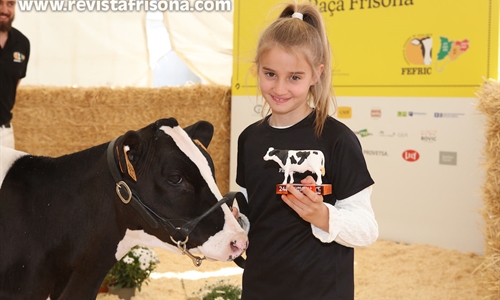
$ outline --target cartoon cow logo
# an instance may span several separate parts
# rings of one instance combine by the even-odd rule
[[[294,183],[293,173],[296,172],[303,173],[307,171],[315,173],[317,177],[316,182],[317,186],[322,184],[322,176],[325,175],[325,171],[324,164],[325,166],[324,154],[318,150],[281,150],[270,147],[263,158],[266,161],[274,161],[284,170],[284,179],[283,184],[287,184],[287,179],[290,178],[290,183]]]
[[[417,65],[423,65],[430,66],[432,63],[432,45],[433,41],[431,36],[418,36],[412,38],[408,40],[405,46],[405,55],[406,59],[410,64]]]

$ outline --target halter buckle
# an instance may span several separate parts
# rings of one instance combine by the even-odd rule
[[[116,183],[116,187],[115,189],[118,196],[121,200],[123,203],[128,204],[132,198],[132,193],[130,188],[124,181],[120,181]],[[129,196],[125,199],[121,192],[122,190],[123,187]]]

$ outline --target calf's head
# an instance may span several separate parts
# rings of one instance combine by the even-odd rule
[[[119,209],[128,211],[125,215],[132,217],[123,221],[128,229],[141,230],[167,243],[178,246],[181,242],[188,249],[196,249],[208,258],[215,260],[231,260],[239,256],[247,248],[248,240],[245,232],[239,225],[226,204],[217,202],[223,198],[215,182],[213,162],[206,149],[212,138],[214,128],[209,122],[202,121],[182,129],[173,118],[160,120],[138,131],[130,131],[118,138],[110,144],[113,154],[111,159],[119,171],[123,185],[117,194]],[[128,197],[131,192],[134,197]]]

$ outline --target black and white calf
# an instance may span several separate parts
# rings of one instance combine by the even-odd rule
[[[269,161],[271,160],[277,162],[284,172],[284,179],[283,184],[286,184],[289,176],[290,180],[290,183],[294,183],[293,173],[296,172],[302,173],[309,171],[315,173],[317,177],[316,182],[317,186],[322,184],[322,177],[325,173],[324,163],[324,156],[322,152],[318,150],[281,150],[270,147],[263,158],[264,160]]]
[[[175,119],[163,119],[137,131],[130,131],[110,142],[75,153],[55,158],[34,156],[7,148],[0,148],[0,300],[45,300],[50,295],[50,299],[95,299],[100,285],[108,270],[135,244],[201,252],[208,259],[225,261],[235,259],[246,249],[248,242],[246,232],[241,228],[223,199],[215,183],[212,161],[205,148],[210,143],[214,129],[210,123],[201,121],[184,129],[180,127]]]

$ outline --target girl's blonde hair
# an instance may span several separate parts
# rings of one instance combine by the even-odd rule
[[[332,75],[332,65],[330,48],[323,20],[319,11],[316,6],[315,6],[308,1],[301,3],[294,2],[287,5],[283,10],[277,20],[267,27],[260,37],[254,62],[257,73],[260,67],[260,58],[276,46],[280,46],[283,50],[295,55],[303,54],[314,73],[313,75],[318,79],[316,83],[310,87],[308,97],[308,104],[312,99],[316,112],[316,117],[314,125],[315,131],[319,137],[323,129],[324,123],[329,114],[330,104],[334,105],[333,100],[333,91],[331,83]],[[292,18],[293,13],[301,13],[304,19]],[[316,70],[322,63],[324,67],[322,74],[318,74]],[[262,110],[269,113],[270,109],[269,107]]]

